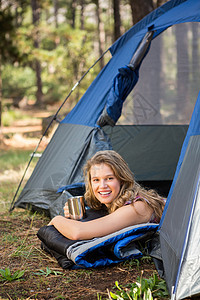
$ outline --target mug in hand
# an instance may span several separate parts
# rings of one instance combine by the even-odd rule
[[[82,196],[76,196],[68,198],[67,202],[68,204],[69,214],[71,219],[80,220],[84,218],[85,216],[85,210],[84,197]]]

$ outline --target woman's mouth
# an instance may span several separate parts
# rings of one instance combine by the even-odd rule
[[[111,194],[111,191],[107,191],[103,192],[103,191],[98,193],[102,196],[107,196]]]

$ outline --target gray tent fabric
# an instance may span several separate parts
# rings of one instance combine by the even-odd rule
[[[199,236],[200,220],[199,216],[200,208],[200,182],[198,182],[198,188],[197,192],[195,196],[195,206],[194,211],[193,218],[188,239],[187,249],[185,250],[185,254],[181,270],[180,279],[177,286],[177,299],[183,299],[187,296],[200,295],[200,257],[199,253],[200,245]]]
[[[172,180],[174,175],[181,149],[188,127],[186,124],[181,126],[177,125],[135,125],[117,125],[112,128],[108,126],[103,129],[110,139],[113,149],[123,156],[134,174],[137,181],[163,181]]]
[[[66,193],[61,193],[57,194],[59,195],[57,199],[50,203],[49,208],[50,214],[52,217],[57,215],[61,215],[64,216],[64,209],[63,209],[66,203],[68,198],[72,197],[73,195],[66,191],[64,192]]]
[[[74,179],[77,182],[83,182],[83,171],[82,169],[88,158],[98,151],[112,148],[107,137],[104,133],[101,128],[70,124],[60,124],[55,133],[53,138],[48,145],[36,166],[30,178],[15,204],[16,207],[26,208],[27,207],[37,207],[37,210],[43,210],[52,217],[62,212],[61,211],[61,206],[57,205],[60,194],[56,192],[59,188],[68,184],[74,183]]]
[[[170,292],[174,293],[174,289],[175,287],[176,299],[183,299],[186,297],[200,293],[200,270],[199,266],[200,258],[199,246],[200,248],[199,236],[200,220],[199,216],[200,210],[200,199],[199,195],[200,181],[200,136],[192,136],[190,138],[186,154],[183,161],[169,205],[160,231],[160,240],[166,280]],[[173,290],[171,291],[172,286]]]

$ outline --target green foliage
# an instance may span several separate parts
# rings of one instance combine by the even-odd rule
[[[123,262],[123,266],[128,268],[130,270],[133,268],[137,268],[137,270],[140,268],[140,264],[141,260],[137,259],[133,259],[131,260],[127,260]]]
[[[6,98],[12,98],[17,100],[21,100],[23,97],[34,98],[35,92],[35,75],[33,71],[30,67],[14,67],[13,65],[7,64],[3,67],[2,75],[3,97]]]
[[[117,289],[116,293],[110,292],[111,299],[126,300],[131,300],[129,299],[138,300],[152,300],[156,298],[161,299],[165,299],[169,296],[166,285],[165,281],[158,278],[158,277],[155,273],[153,276],[148,279],[142,278],[143,277],[138,277],[136,282],[130,284],[126,287],[121,287],[117,281],[114,283]]]
[[[72,11],[71,2],[60,2],[58,16],[59,21],[55,27],[54,10],[50,1],[45,1],[45,4],[41,3],[40,19],[36,27],[32,23],[32,11],[30,3],[26,0],[16,0],[16,16],[14,11],[9,5],[12,1],[8,0],[8,4],[0,17],[1,30],[2,37],[0,43],[0,56],[9,58],[3,61],[2,76],[3,98],[9,98],[18,101],[26,97],[27,99],[36,100],[37,85],[34,64],[36,58],[40,62],[41,68],[41,75],[43,98],[43,102],[47,104],[51,104],[58,101],[63,101],[75,84],[99,56],[98,49],[98,43],[97,26],[95,20],[95,4],[88,9],[93,11],[92,14],[88,11],[85,15],[84,24],[88,31],[80,29],[80,23],[81,13],[80,6],[76,6],[76,26],[72,27]],[[80,98],[94,79],[100,70],[99,65],[97,65],[96,69],[92,69],[87,76],[87,80],[85,80],[76,88],[76,92],[71,96],[68,102],[73,106]],[[38,39],[38,47],[33,46],[36,36]],[[9,61],[13,64],[6,65]],[[10,60],[11,56],[16,58]],[[103,16],[107,16],[105,11]],[[16,54],[12,54],[15,49]],[[9,41],[10,47],[7,46]]]
[[[53,275],[57,275],[55,276],[59,275],[63,275],[63,273],[59,271],[52,270],[48,267],[47,266],[45,271],[41,269],[40,268],[39,272],[32,273],[35,275],[42,276],[48,277],[46,276]]]
[[[25,272],[24,270],[18,270],[12,274],[11,273],[10,269],[8,268],[10,267],[4,269],[0,269],[0,280],[3,281],[8,281],[10,282],[16,280],[20,280],[23,276]]]
[[[9,110],[6,108],[5,108],[2,116],[3,126],[11,126],[14,121],[19,120],[24,120],[30,118],[29,116],[23,115],[22,115],[20,111],[14,110]]]
[[[17,44],[17,29],[26,10],[28,2],[27,0],[15,0],[14,4],[15,8],[13,10],[13,1],[9,0],[7,0],[6,3],[2,3],[1,5],[0,14],[0,29],[1,27],[0,34],[0,56],[3,63],[8,62],[14,62],[18,61],[19,62],[22,58],[23,54]]]
[[[95,60],[95,55],[94,57],[93,51],[90,34],[89,34],[82,30],[74,29],[70,28],[69,25],[61,24],[57,30],[57,34],[59,35],[60,43],[56,48],[51,51],[51,55],[44,57],[43,55],[43,64],[45,59],[45,61],[47,68],[43,69],[43,86],[44,100],[46,103],[50,103],[55,102],[59,100],[64,100],[66,96],[74,85],[82,76]],[[87,80],[82,82],[80,86],[76,89],[76,93],[70,98],[72,102],[77,102],[81,96],[86,90],[98,72],[99,68],[95,72],[95,68],[87,77]],[[90,54],[90,60],[87,59]]]

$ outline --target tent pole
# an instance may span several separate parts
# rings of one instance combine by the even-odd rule
[[[72,88],[71,90],[60,106],[59,108],[54,115],[50,122],[46,128],[37,145],[31,156],[23,175],[20,181],[16,191],[13,198],[10,206],[9,211],[10,213],[14,208],[14,203],[20,188],[25,177],[26,173],[39,146],[43,138],[46,134],[51,125],[52,125],[53,121],[57,119],[57,116],[60,111],[68,99],[76,88],[84,78],[90,71],[102,58],[109,50],[109,47],[92,65],[82,76],[75,84]]]
[[[172,287],[172,293],[171,300],[175,300],[175,294],[173,293],[174,287],[173,285]]]

